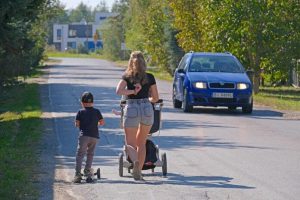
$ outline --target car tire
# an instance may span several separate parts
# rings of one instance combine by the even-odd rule
[[[172,98],[173,102],[173,107],[176,108],[181,108],[182,106],[182,102],[176,99],[175,96],[175,88],[173,88]]]
[[[189,105],[188,98],[188,96],[187,89],[184,89],[183,98],[183,103],[182,101],[183,105],[182,104],[183,108],[183,111],[186,112],[192,112],[193,110],[193,106]]]
[[[246,114],[251,114],[253,110],[253,99],[251,99],[251,103],[247,105],[242,107],[242,112]]]

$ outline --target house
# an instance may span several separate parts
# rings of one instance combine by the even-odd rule
[[[93,50],[98,48],[102,48],[103,46],[98,30],[100,29],[104,22],[107,18],[116,16],[116,13],[102,12],[97,12],[95,15],[95,22],[86,22],[84,18],[80,22],[68,24],[53,24],[53,42],[56,49],[60,51],[64,51],[70,49],[77,49],[81,45],[82,45],[90,50]]]

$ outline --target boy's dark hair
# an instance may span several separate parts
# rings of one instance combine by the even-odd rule
[[[91,92],[84,92],[81,97],[81,102],[84,103],[93,103],[93,96]]]

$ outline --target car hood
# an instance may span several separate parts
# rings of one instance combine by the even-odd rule
[[[198,73],[192,72],[194,73],[188,73],[188,76],[191,82],[201,81],[208,82],[225,82],[246,83],[250,83],[250,81],[246,73],[232,73],[214,72],[196,72]]]

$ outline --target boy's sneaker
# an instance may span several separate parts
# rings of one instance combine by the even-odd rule
[[[92,179],[93,173],[92,169],[84,169],[84,176],[86,176],[86,182],[88,183],[92,183],[93,181],[93,177]]]
[[[132,173],[134,180],[140,180],[141,178],[141,176],[139,168],[139,161],[135,161],[133,164],[133,169]]]
[[[84,169],[84,176],[92,176],[93,174],[93,173],[92,169]]]
[[[77,172],[76,171],[75,176],[73,180],[74,183],[81,183],[82,177],[81,173],[80,172]]]

